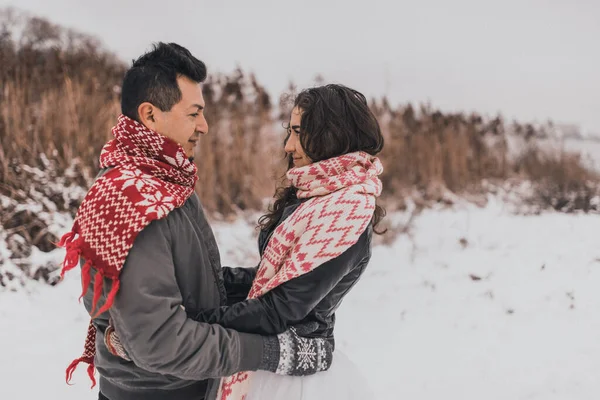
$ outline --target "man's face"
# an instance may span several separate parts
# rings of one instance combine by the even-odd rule
[[[158,109],[154,109],[155,115],[155,119],[154,130],[180,144],[188,157],[193,157],[195,147],[200,135],[208,133],[208,125],[203,113],[205,105],[201,85],[185,77],[180,76],[177,80],[182,96],[181,100],[172,107],[170,111],[165,112]]]

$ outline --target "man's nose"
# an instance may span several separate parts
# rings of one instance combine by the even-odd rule
[[[202,134],[207,134],[208,132],[208,124],[206,119],[204,115],[200,113],[196,126],[196,131]]]

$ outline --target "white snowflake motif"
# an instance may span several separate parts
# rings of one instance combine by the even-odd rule
[[[165,155],[164,157],[167,162],[172,165],[187,172],[193,172],[193,163],[188,160],[189,159],[184,156],[183,152],[180,151],[176,153],[176,158],[171,157]]]
[[[160,191],[156,191],[154,194],[148,193],[142,193],[143,198],[145,199],[135,204],[141,206],[147,206],[146,214],[155,213],[157,214],[157,218],[161,218],[169,213],[169,211],[173,209],[173,203],[174,199],[170,196],[164,196]]]
[[[298,369],[308,370],[309,368],[314,369],[315,367],[315,362],[317,357],[317,353],[314,345],[313,345],[307,340],[300,340],[297,354],[298,358]]]
[[[135,186],[140,193],[144,187],[147,186],[154,188],[156,187],[157,183],[152,176],[144,173],[138,169],[132,170],[123,170],[120,177],[115,178],[116,181],[125,181],[122,187],[124,189],[130,186]]]

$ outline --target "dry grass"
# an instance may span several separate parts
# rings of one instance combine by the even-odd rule
[[[119,111],[119,85],[127,66],[109,52],[104,51],[94,38],[67,30],[43,20],[8,10],[0,10],[0,193],[14,195],[30,185],[22,165],[42,167],[46,157],[64,171],[76,157],[80,159],[82,184],[90,184],[83,171],[94,177],[100,148],[108,138]],[[595,192],[597,176],[586,169],[578,157],[564,153],[556,155],[546,153],[535,146],[535,136],[543,134],[529,125],[507,124],[499,117],[487,120],[478,115],[446,114],[424,105],[417,110],[411,106],[391,107],[385,98],[370,103],[380,122],[387,142],[381,157],[386,170],[383,176],[386,197],[400,203],[405,194],[415,190],[426,194],[446,190],[456,193],[468,192],[479,187],[482,180],[529,179],[539,184],[539,200],[554,208],[563,209],[555,194],[566,197],[578,192],[575,209],[589,210],[589,203]],[[210,134],[202,140],[196,158],[199,169],[198,193],[208,211],[228,215],[243,209],[263,209],[263,199],[273,194],[276,180],[281,172],[283,130],[279,125],[289,104],[281,103],[276,111],[269,96],[253,77],[237,71],[228,76],[213,73],[204,86]],[[508,131],[528,139],[529,150],[516,160],[510,160],[507,142]]]
[[[454,192],[460,192],[484,179],[505,179],[510,173],[507,157],[508,153],[505,135],[498,132],[499,120],[485,122],[478,116],[466,117],[461,114],[445,114],[423,106],[417,113],[411,105],[392,109],[384,102],[373,102],[373,109],[378,116],[386,139],[386,145],[381,155],[386,170],[384,182],[390,193],[401,193],[406,188],[419,188],[424,189],[433,184],[440,185]]]
[[[111,54],[103,50],[93,38],[63,29],[42,19],[30,17],[11,10],[0,10],[0,82],[2,89],[0,93],[0,192],[14,196],[28,189],[27,173],[20,166],[25,165],[43,168],[44,157],[50,158],[62,172],[70,165],[73,159],[80,158],[83,168],[89,168],[91,177],[97,172],[99,151],[110,136],[110,131],[120,111],[119,86],[127,66]],[[200,170],[197,191],[209,211],[227,214],[246,209],[258,209],[262,207],[262,200],[273,191],[273,171],[279,157],[271,117],[271,105],[269,97],[253,77],[238,71],[230,77],[215,75],[204,85],[206,96],[210,135],[203,139],[196,158]],[[19,37],[12,36],[16,32],[21,32]]]
[[[530,202],[564,212],[582,211],[586,212],[593,211],[598,211],[598,205],[596,200],[600,194],[598,182],[599,182],[599,174],[586,168],[579,154],[568,153],[563,150],[540,152],[537,148],[533,147],[524,152],[515,162],[515,172],[520,173],[535,183],[535,192]]]

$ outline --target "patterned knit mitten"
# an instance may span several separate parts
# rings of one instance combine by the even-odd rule
[[[113,324],[111,319],[109,325],[106,329],[104,335],[104,342],[109,352],[115,356],[119,357],[127,361],[131,361],[121,343],[116,331],[114,329]]]
[[[300,337],[295,328],[292,327],[285,332],[274,337],[263,337],[264,341],[264,346],[263,361],[260,369],[270,371],[280,375],[303,376],[315,374],[315,373],[328,370],[331,365],[333,354],[333,345],[325,339],[321,338],[308,338]]]

